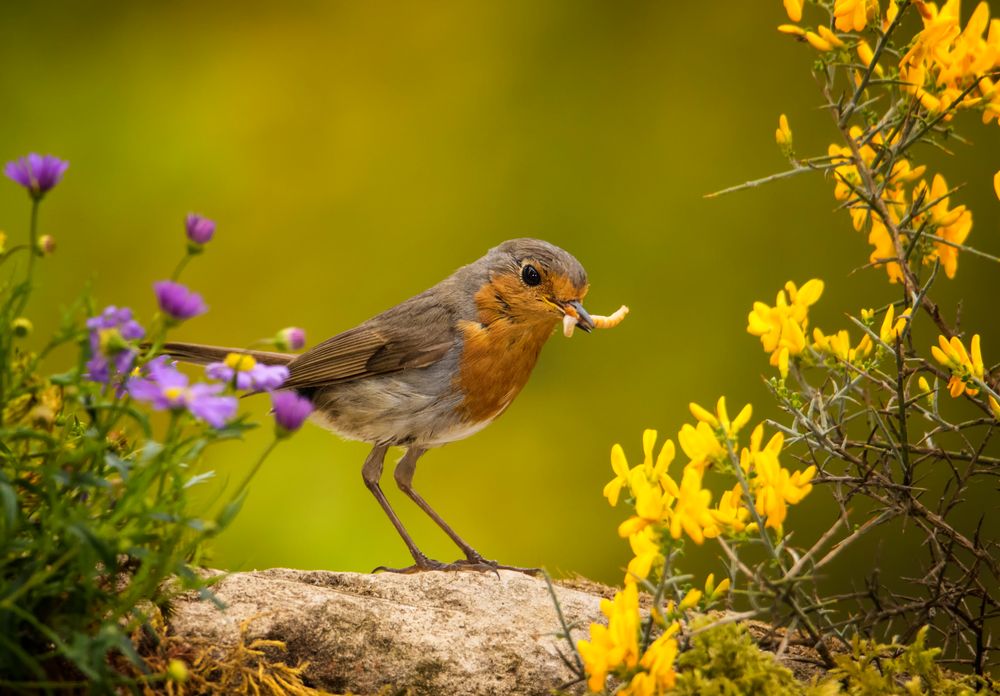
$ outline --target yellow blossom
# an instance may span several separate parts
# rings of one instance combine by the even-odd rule
[[[716,508],[710,511],[718,527],[723,528],[732,533],[738,533],[746,529],[746,522],[750,515],[750,511],[744,506],[741,486],[737,483],[733,489],[725,491],[722,495]]]
[[[787,515],[787,505],[799,503],[812,489],[811,481],[817,469],[812,465],[803,471],[797,471],[791,474],[779,464],[777,457],[763,453],[755,461],[755,476],[753,484],[755,491],[755,506],[758,513],[766,518],[765,526],[775,529],[780,533]]]
[[[617,476],[605,486],[603,490],[603,494],[609,501],[612,506],[616,506],[618,501],[621,489],[628,481],[630,470],[623,449],[620,444],[616,444],[612,447],[611,456],[611,462],[613,471]]]
[[[714,580],[714,573],[710,573],[706,580],[704,594],[707,595],[710,601],[714,601],[728,592],[731,583],[729,578],[724,578],[716,587]]]
[[[693,608],[698,605],[703,595],[702,591],[697,589],[691,588],[686,594],[677,607],[679,611],[684,611]]]
[[[752,406],[747,403],[735,418],[730,422],[724,395],[718,399],[715,414],[708,411],[696,403],[692,402],[688,406],[692,414],[698,421],[707,423],[715,430],[721,430],[724,436],[731,439],[736,437],[737,433],[748,423],[752,413]]]
[[[659,534],[655,527],[648,526],[639,532],[630,536],[629,541],[634,557],[628,564],[625,583],[634,582],[638,579],[646,579],[654,566],[660,563],[662,557]]]
[[[804,0],[783,0],[784,7],[789,19],[793,22],[800,22],[802,18],[802,15]]]
[[[958,397],[964,392],[970,396],[978,394],[979,388],[976,382],[984,379],[984,366],[980,346],[980,337],[977,333],[972,338],[969,351],[966,350],[961,340],[953,336],[950,341],[943,336],[939,336],[939,345],[931,347],[932,356],[952,373],[948,386],[951,397]]]
[[[806,348],[805,330],[808,326],[808,308],[816,303],[822,294],[824,287],[822,280],[812,279],[799,288],[791,281],[787,282],[784,289],[777,293],[775,306],[771,307],[762,302],[754,302],[752,311],[748,315],[747,333],[760,337],[764,350],[770,354],[770,364],[781,368],[783,377],[787,375],[787,364],[790,356],[797,356]]]
[[[675,457],[675,446],[672,440],[667,439],[654,462],[653,453],[658,431],[651,429],[646,429],[643,433],[643,444],[644,460],[641,466],[641,470],[652,483],[664,475],[669,465]],[[612,449],[611,456],[612,469],[617,476],[604,487],[603,494],[609,501],[612,506],[616,506],[622,487],[629,484],[629,478],[632,471],[629,466],[623,449],[620,444],[615,444]]]
[[[620,696],[658,696],[673,688],[676,683],[675,663],[678,652],[677,640],[673,637],[680,629],[679,622],[675,622],[648,647],[640,662],[641,671],[634,675],[629,683],[616,692]]]
[[[875,310],[870,308],[862,308],[860,312],[861,318],[863,323],[868,324],[874,317]]]
[[[857,45],[856,50],[860,60],[866,67],[872,67],[874,60],[874,52],[866,40],[861,40]],[[881,76],[885,73],[880,65],[874,64],[873,71],[877,76]]]
[[[871,352],[873,345],[867,332],[855,347],[851,347],[849,333],[843,329],[832,335],[825,335],[819,328],[815,328],[813,332],[814,341],[813,348],[819,352],[829,354],[841,361],[854,363],[868,356]]]
[[[798,26],[793,24],[783,24],[778,26],[778,31],[787,34],[798,36],[805,36],[805,30]]]
[[[697,544],[702,544],[705,538],[714,538],[720,532],[710,511],[711,491],[702,488],[702,475],[697,467],[688,465],[684,471],[680,486],[668,479],[667,493],[677,500],[670,514],[670,534],[675,539],[680,538],[682,530]]]
[[[696,427],[689,424],[684,424],[678,434],[678,441],[685,454],[690,460],[688,467],[692,467],[702,471],[711,463],[724,460],[727,455],[726,450],[722,447],[714,430],[707,422],[699,421]]]
[[[1000,169],[995,174],[993,180],[994,190],[998,199],[1000,199]],[[0,250],[2,250],[2,241],[0,241]]]
[[[833,45],[826,39],[811,31],[806,31],[804,36],[806,41],[815,48],[820,51],[825,52],[833,50]]]
[[[223,362],[228,367],[238,372],[246,372],[252,370],[256,365],[256,360],[250,355],[236,352],[227,354]]]
[[[861,31],[865,28],[867,21],[867,13],[866,0],[835,0],[834,7],[835,24],[838,30],[843,31]]]
[[[817,27],[817,31],[821,38],[835,48],[839,48],[845,45],[843,41],[833,32],[825,26],[821,25]]]
[[[1000,404],[992,395],[988,395],[988,400],[990,409],[995,419],[1000,420]]]
[[[627,584],[623,590],[617,592],[613,600],[601,600],[601,610],[608,619],[608,625],[592,623],[590,629],[590,640],[580,640],[576,645],[584,664],[584,668],[588,676],[588,687],[593,693],[604,690],[607,674],[621,667],[632,668],[639,663],[638,642],[640,618],[636,584]]]
[[[791,154],[793,145],[793,136],[789,126],[788,120],[785,114],[779,115],[779,125],[775,132],[775,139],[777,144],[783,153],[787,156]]]
[[[897,338],[901,336],[905,330],[913,308],[908,308],[901,313],[898,319],[895,319],[895,306],[890,304],[887,310],[879,331],[879,337],[882,342],[891,346],[895,344]]]
[[[644,529],[647,525],[660,522],[664,517],[673,499],[673,495],[664,491],[659,482],[650,482],[645,472],[639,466],[630,472],[629,483],[632,493],[635,498],[635,514],[620,524],[618,531],[622,538],[631,537]],[[671,480],[665,476],[665,480],[672,484]]]
[[[914,218],[914,225],[929,224],[932,232],[943,240],[934,242],[935,253],[925,256],[924,263],[931,263],[936,258],[940,260],[947,277],[954,278],[957,268],[959,250],[955,245],[962,245],[971,231],[972,223],[972,213],[963,204],[954,208],[949,208],[948,186],[944,178],[938,174],[933,178],[929,193],[925,183],[921,181],[914,189],[913,197],[916,201],[923,194],[925,206],[930,205],[928,210]]]

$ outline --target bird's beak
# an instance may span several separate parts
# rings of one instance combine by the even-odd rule
[[[589,333],[595,326],[590,314],[585,310],[580,301],[570,301],[563,306],[564,313],[577,319],[577,326],[582,330]]]

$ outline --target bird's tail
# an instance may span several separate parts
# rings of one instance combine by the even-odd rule
[[[269,365],[287,365],[295,356],[294,354],[204,345],[191,343],[169,342],[164,345],[162,349],[163,353],[175,359],[188,363],[201,364],[223,361],[228,354],[236,353],[249,355],[259,362]]]

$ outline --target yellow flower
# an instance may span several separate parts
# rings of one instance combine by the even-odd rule
[[[629,485],[635,498],[635,514],[620,524],[618,531],[622,538],[630,537],[640,532],[648,525],[660,522],[664,517],[673,499],[672,494],[665,493],[659,482],[650,482],[646,474],[639,466],[630,472]],[[668,476],[663,476],[667,482],[672,483]]]
[[[730,578],[724,578],[716,587],[714,580],[714,573],[710,573],[706,580],[704,594],[708,596],[710,601],[714,601],[723,595],[727,593],[730,587]]]
[[[787,117],[784,113],[779,116],[779,126],[775,132],[775,139],[777,144],[781,150],[786,156],[791,154],[793,145],[793,137],[789,125]]]
[[[866,0],[835,0],[834,6],[835,26],[841,31],[861,31],[865,28],[867,21],[867,15]]]
[[[783,0],[784,7],[789,19],[793,22],[800,22],[802,18],[802,15],[804,0]]]
[[[798,26],[793,24],[782,24],[777,27],[778,31],[782,33],[788,34],[801,37],[805,35],[805,30]]]
[[[947,277],[953,278],[957,270],[958,254],[959,249],[954,245],[961,245],[969,235],[972,225],[972,214],[964,205],[950,209],[947,183],[941,175],[936,174],[928,193],[925,182],[921,181],[914,189],[913,196],[915,201],[923,194],[925,206],[932,203],[928,211],[914,218],[914,225],[929,224],[930,230],[943,240],[934,242],[935,252],[924,257],[924,263],[931,263],[936,258],[940,260]]]
[[[642,472],[646,475],[650,482],[654,482],[664,475],[669,465],[675,457],[675,447],[673,442],[669,439],[665,441],[654,463],[653,456],[653,451],[657,437],[657,430],[647,429],[643,433],[643,442],[644,460],[641,466]],[[616,505],[620,494],[621,488],[629,483],[632,470],[629,466],[623,449],[619,444],[615,444],[612,449],[611,456],[612,469],[617,476],[604,487],[603,494],[609,501],[612,506]]]
[[[724,528],[733,533],[738,533],[746,529],[746,520],[750,517],[750,512],[743,504],[743,496],[741,486],[737,483],[733,489],[725,491],[722,495],[717,506],[711,513],[718,527]]]
[[[857,45],[856,50],[860,60],[866,66],[870,67],[873,65],[874,57],[874,52],[866,40],[861,40]],[[879,76],[883,76],[884,72],[881,66],[876,64],[873,69],[874,73]]]
[[[879,336],[881,341],[891,346],[895,344],[897,338],[902,335],[910,318],[912,308],[908,308],[901,313],[898,319],[895,319],[895,309],[894,305],[890,304],[887,310],[880,329]]]
[[[845,330],[840,330],[837,334],[825,335],[818,327],[813,330],[814,342],[814,349],[822,353],[826,353],[841,361],[853,363],[868,356],[871,352],[873,346],[870,338],[866,332],[856,347],[851,348],[849,333]]]
[[[628,684],[616,692],[621,696],[658,696],[673,688],[676,683],[675,663],[678,652],[678,646],[675,637],[680,627],[678,622],[675,622],[649,646],[639,663],[643,670],[636,674]]]
[[[803,471],[797,471],[791,474],[785,468],[781,467],[777,457],[763,451],[755,460],[755,477],[753,483],[756,492],[755,505],[758,513],[766,518],[766,526],[774,529],[780,533],[787,515],[787,505],[799,503],[812,489],[811,481],[817,469],[812,465]]]
[[[682,530],[697,544],[702,544],[705,538],[713,538],[718,535],[719,531],[709,507],[711,492],[702,488],[702,475],[697,467],[689,465],[684,470],[680,486],[668,479],[667,493],[677,500],[670,514],[670,534],[675,539],[680,538]]]
[[[729,419],[724,396],[718,399],[715,415],[708,411],[696,403],[692,402],[688,406],[692,414],[698,421],[708,423],[713,429],[722,431],[724,437],[732,439],[736,437],[738,431],[748,423],[752,413],[752,406],[747,403],[733,421]]]
[[[678,440],[683,451],[690,460],[688,467],[692,467],[702,471],[711,463],[724,460],[727,455],[726,450],[722,447],[714,430],[707,422],[701,421],[695,427],[688,424],[684,424],[678,434]]]
[[[988,400],[990,409],[995,419],[1000,420],[1000,404],[992,395],[988,395]]]
[[[984,366],[981,354],[980,343],[980,338],[977,333],[972,339],[968,353],[961,340],[953,336],[950,341],[939,335],[939,345],[930,347],[932,354],[939,363],[950,370],[951,376],[948,387],[952,397],[958,397],[964,392],[970,396],[975,396],[979,390],[976,381],[982,381],[984,374]]]
[[[843,41],[833,32],[825,26],[819,25],[817,29],[818,34],[828,43],[835,48],[839,48],[845,45]]]
[[[995,174],[993,180],[994,190],[998,199],[1000,199],[1000,169]],[[0,251],[2,251],[3,242],[0,239]]]
[[[613,600],[601,600],[601,610],[608,619],[608,626],[592,622],[590,629],[590,640],[580,640],[576,645],[584,664],[585,671],[589,675],[588,686],[592,692],[598,692],[604,689],[608,673],[620,667],[633,668],[639,663],[638,640],[640,619],[636,584],[627,584],[623,590],[617,592]]]
[[[811,31],[806,31],[804,36],[806,41],[815,48],[820,51],[825,52],[833,50],[833,45],[826,39]]]
[[[787,282],[784,289],[777,294],[775,306],[771,307],[762,302],[754,302],[753,309],[748,315],[747,333],[760,337],[763,349],[771,355],[770,364],[781,369],[783,377],[787,375],[787,364],[790,356],[798,356],[806,347],[805,331],[808,325],[808,308],[817,302],[825,287],[821,280],[812,279],[798,289],[791,281]]]
[[[635,582],[639,579],[645,579],[651,571],[654,565],[658,565],[663,557],[661,551],[659,534],[655,527],[648,526],[639,532],[630,536],[629,541],[634,557],[628,564],[625,583]]]
[[[4,254],[6,250],[5,247],[7,239],[6,233],[0,231],[0,255]],[[1000,176],[1000,172],[998,172],[998,176]],[[1000,193],[997,194],[1000,196]]]
[[[703,595],[701,590],[691,588],[686,594],[677,607],[679,611],[683,611],[696,607],[701,600]]]
[[[611,454],[611,462],[613,471],[617,476],[605,486],[603,490],[603,494],[609,501],[612,506],[616,507],[622,486],[628,482],[630,471],[623,449],[620,444],[616,444],[612,447]]]

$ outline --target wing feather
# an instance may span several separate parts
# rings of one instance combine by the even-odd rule
[[[431,301],[426,295],[420,295],[354,328],[332,337],[297,357],[289,364],[290,376],[283,386],[289,388],[306,389],[410,369],[429,366],[444,357],[455,346],[456,334],[449,312]]]

